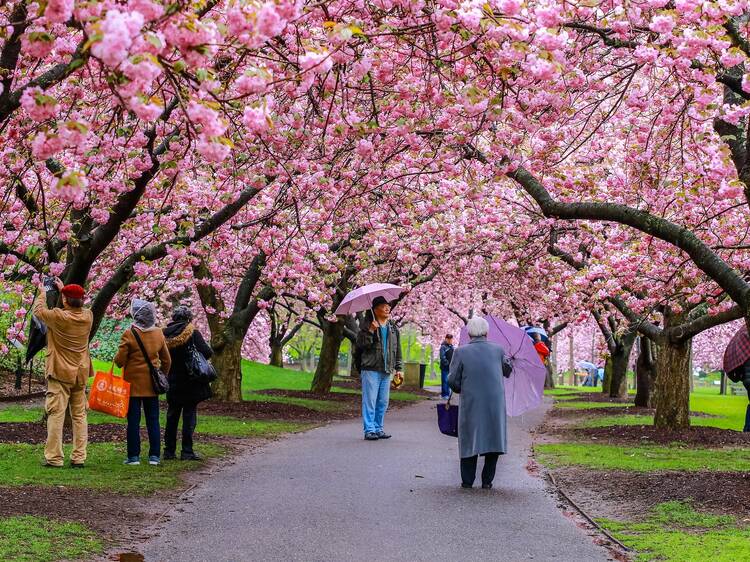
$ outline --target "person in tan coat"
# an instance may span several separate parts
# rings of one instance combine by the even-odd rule
[[[171,359],[163,332],[156,324],[156,310],[152,303],[139,299],[133,299],[130,312],[133,319],[133,325],[123,333],[117,354],[114,359],[115,364],[123,368],[124,379],[130,383],[130,398],[127,419],[127,459],[123,464],[132,465],[139,465],[141,449],[140,431],[141,406],[143,406],[149,440],[149,464],[157,466],[160,462],[160,445],[159,400],[153,384],[147,362],[134,334],[137,334],[141,341],[153,366],[169,373]]]
[[[47,325],[47,350],[45,370],[47,385],[45,404],[48,434],[44,454],[44,467],[59,468],[65,463],[62,444],[65,413],[69,407],[71,413],[74,447],[71,456],[71,468],[84,468],[87,452],[86,384],[89,376],[94,374],[89,352],[89,337],[93,322],[93,316],[90,310],[83,308],[84,289],[78,285],[64,285],[56,278],[55,283],[61,294],[63,308],[48,309],[46,301],[46,289],[42,283],[32,308],[35,316]]]

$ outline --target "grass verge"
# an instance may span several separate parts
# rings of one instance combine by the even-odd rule
[[[179,485],[181,472],[201,467],[203,463],[191,461],[166,462],[156,468],[145,463],[138,466],[126,466],[122,464],[126,456],[125,443],[96,443],[88,445],[88,457],[85,470],[74,470],[67,467],[60,469],[45,468],[40,465],[43,459],[43,445],[10,444],[0,444],[0,485],[11,486],[31,485],[44,486],[65,486],[103,490],[125,494],[148,495],[161,490],[170,489]],[[200,447],[200,453],[206,458],[219,456],[225,452],[225,448],[214,444],[203,443]],[[72,446],[65,446],[67,459]]]
[[[596,521],[627,546],[639,551],[636,561],[646,561],[657,560],[665,562],[703,562],[707,560],[714,562],[733,562],[750,559],[750,528],[739,524],[733,516],[698,513],[688,504],[681,502],[667,502],[655,506],[647,519],[642,522],[623,522],[606,519],[598,519]]]
[[[104,544],[95,534],[86,527],[76,522],[60,522],[41,517],[31,516],[19,516],[15,517],[0,518],[0,560],[8,562],[45,562],[63,559],[67,560],[88,559],[93,555],[101,553],[104,549]]]
[[[607,470],[616,469],[643,472],[675,470],[688,471],[719,471],[740,472],[750,470],[750,449],[735,448],[713,449],[649,446],[651,445],[619,447],[617,446],[569,443],[541,444],[535,446],[536,458],[542,463],[552,468],[567,466],[585,466],[596,469]]]

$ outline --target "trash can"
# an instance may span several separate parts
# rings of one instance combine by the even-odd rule
[[[419,388],[422,389],[424,388],[424,384],[426,373],[426,369],[427,365],[423,363],[420,363],[419,368]]]
[[[404,388],[419,388],[420,376],[420,365],[415,362],[406,362],[404,366],[404,382],[403,384]]]

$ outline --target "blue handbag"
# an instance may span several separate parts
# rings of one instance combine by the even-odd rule
[[[437,405],[437,410],[438,426],[441,433],[449,436],[458,437],[458,421],[459,407],[450,403],[452,397],[452,393],[451,395],[446,403]]]

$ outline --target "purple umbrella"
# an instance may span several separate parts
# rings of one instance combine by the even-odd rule
[[[508,323],[502,319],[491,316],[485,316],[489,326],[487,339],[501,346],[514,367],[509,379],[505,380],[505,396],[507,415],[512,416],[517,416],[542,404],[546,370],[535,349],[533,343],[524,330]],[[470,340],[466,326],[460,332],[460,344],[464,345]]]
[[[335,315],[346,315],[364,311],[372,308],[372,302],[376,297],[381,296],[390,302],[397,299],[406,289],[396,285],[385,283],[374,283],[358,288],[350,292],[344,299],[335,311]]]

